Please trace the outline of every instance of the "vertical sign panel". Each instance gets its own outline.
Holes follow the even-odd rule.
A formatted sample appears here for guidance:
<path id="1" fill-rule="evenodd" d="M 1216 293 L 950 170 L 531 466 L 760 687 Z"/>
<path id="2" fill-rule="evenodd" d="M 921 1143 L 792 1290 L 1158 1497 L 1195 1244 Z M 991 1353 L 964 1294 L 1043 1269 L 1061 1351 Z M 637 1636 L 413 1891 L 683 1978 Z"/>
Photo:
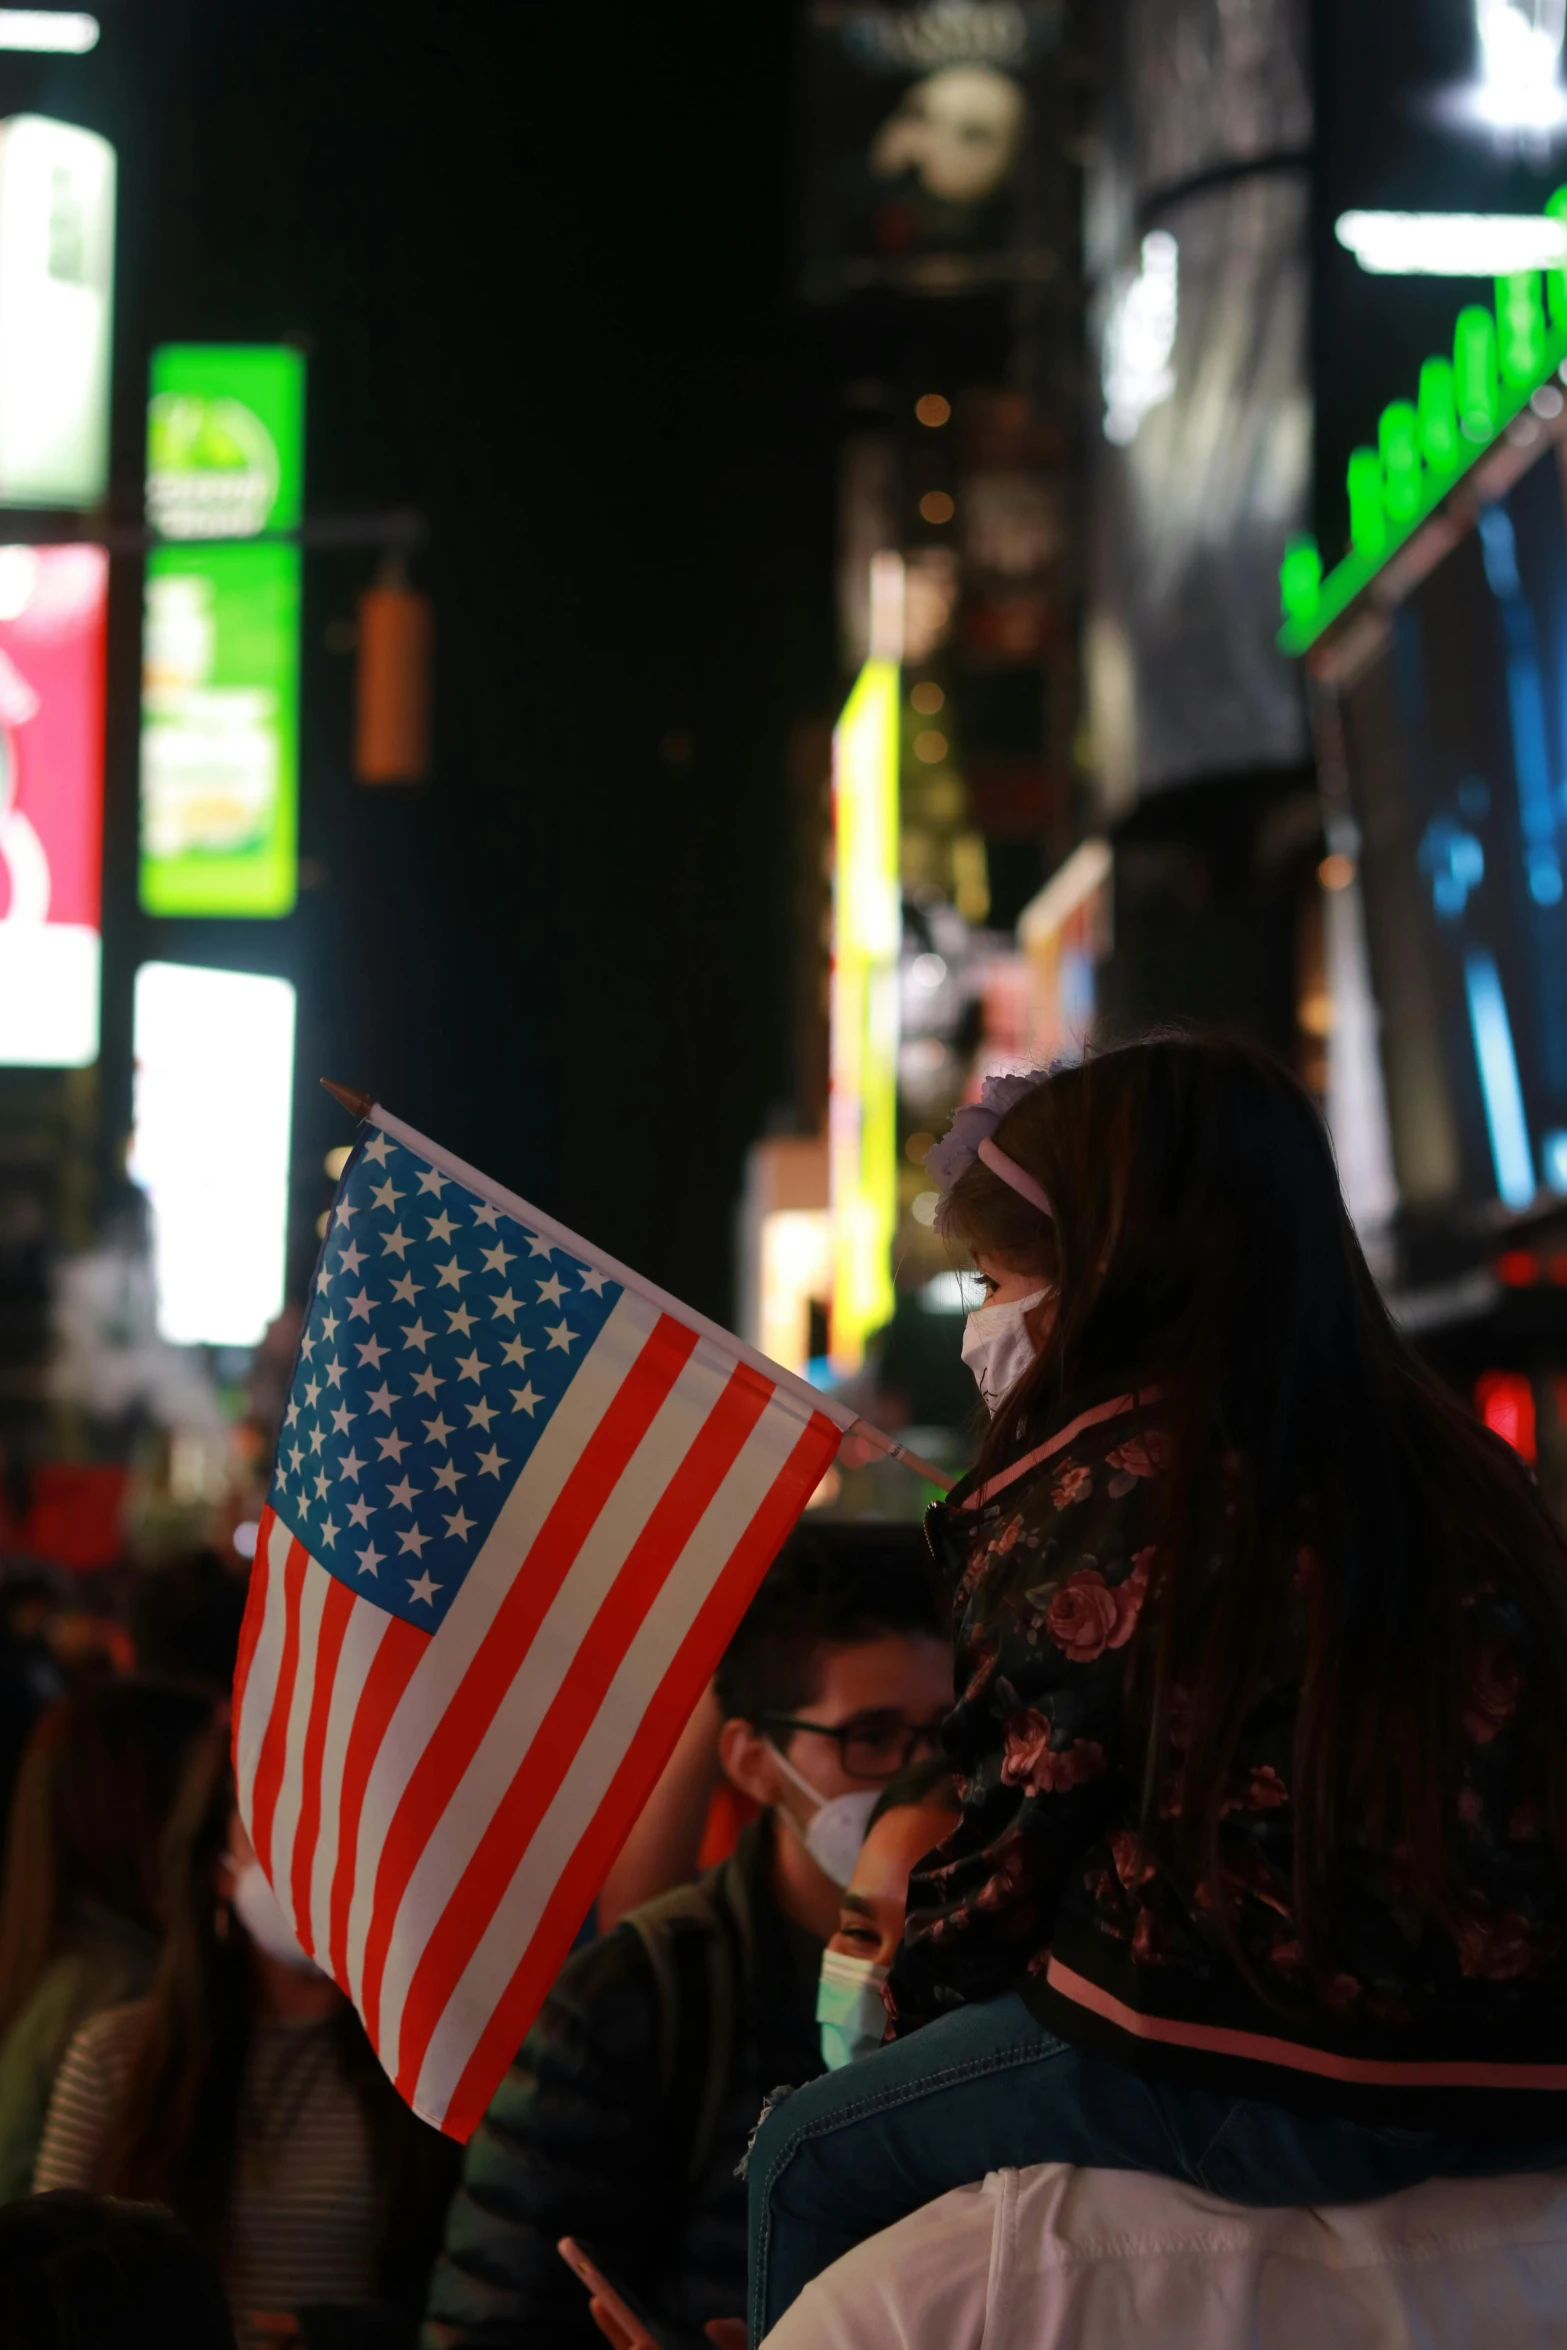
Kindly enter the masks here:
<path id="1" fill-rule="evenodd" d="M 86 1066 L 98 1058 L 106 555 L 99 547 L 0 547 L 0 1065 Z"/>
<path id="2" fill-rule="evenodd" d="M 890 659 L 872 658 L 861 672 L 834 734 L 834 852 L 829 1169 L 832 1258 L 829 1355 L 833 1370 L 846 1376 L 861 1367 L 867 1336 L 890 1319 L 894 1305 L 891 1260 L 897 1213 L 896 1102 L 900 912 L 898 847 L 899 667 Z"/>
<path id="3" fill-rule="evenodd" d="M 136 975 L 134 999 L 134 1132 L 128 1170 L 150 1199 L 159 1333 L 174 1343 L 249 1346 L 258 1342 L 284 1299 L 296 991 L 280 978 L 165 963 L 148 963 Z"/>
<path id="4" fill-rule="evenodd" d="M 303 360 L 287 347 L 167 346 L 154 353 L 149 429 L 147 499 L 150 520 L 172 544 L 154 549 L 147 567 L 141 785 L 141 903 L 149 914 L 268 917 L 290 913 L 296 897 L 297 764 L 300 550 L 263 535 L 297 527 L 302 498 Z"/>
<path id="5" fill-rule="evenodd" d="M 21 115 L 0 124 L 0 502 L 85 508 L 99 504 L 108 492 L 109 396 L 116 171 L 114 149 L 98 134 L 39 116 Z"/>

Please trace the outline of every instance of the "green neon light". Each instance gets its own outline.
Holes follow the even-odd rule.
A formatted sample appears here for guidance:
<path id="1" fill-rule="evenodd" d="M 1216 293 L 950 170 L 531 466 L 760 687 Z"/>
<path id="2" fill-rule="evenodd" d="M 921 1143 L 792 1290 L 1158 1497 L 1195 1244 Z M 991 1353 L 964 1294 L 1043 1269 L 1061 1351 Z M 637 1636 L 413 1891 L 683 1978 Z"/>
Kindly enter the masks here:
<path id="1" fill-rule="evenodd" d="M 1567 359 L 1567 269 L 1515 273 L 1496 280 L 1494 314 L 1479 304 L 1466 306 L 1456 318 L 1452 358 L 1429 357 L 1420 369 L 1417 399 L 1391 402 L 1379 419 L 1376 447 L 1356 447 L 1348 461 L 1349 552 L 1324 576 L 1318 547 L 1308 535 L 1290 539 L 1280 568 L 1280 590 L 1284 621 L 1276 642 L 1285 653 L 1302 654 L 1344 610 L 1528 403 L 1531 396 Z M 1567 220 L 1566 186 L 1544 206 L 1548 216 Z"/>

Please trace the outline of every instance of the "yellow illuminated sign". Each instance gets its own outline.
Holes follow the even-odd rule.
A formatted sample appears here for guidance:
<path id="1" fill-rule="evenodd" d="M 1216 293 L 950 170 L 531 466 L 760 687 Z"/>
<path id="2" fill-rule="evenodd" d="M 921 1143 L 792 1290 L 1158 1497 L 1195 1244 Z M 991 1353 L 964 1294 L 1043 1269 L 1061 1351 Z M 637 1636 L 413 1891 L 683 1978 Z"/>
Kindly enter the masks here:
<path id="1" fill-rule="evenodd" d="M 890 1320 L 894 1306 L 892 1252 L 897 1212 L 896 1090 L 898 1038 L 898 964 L 901 924 L 899 884 L 899 666 L 890 659 L 872 658 L 863 668 L 835 729 L 833 776 L 834 839 L 829 1174 L 832 1262 L 828 1357 L 835 1372 L 847 1376 L 862 1367 L 867 1337 Z"/>

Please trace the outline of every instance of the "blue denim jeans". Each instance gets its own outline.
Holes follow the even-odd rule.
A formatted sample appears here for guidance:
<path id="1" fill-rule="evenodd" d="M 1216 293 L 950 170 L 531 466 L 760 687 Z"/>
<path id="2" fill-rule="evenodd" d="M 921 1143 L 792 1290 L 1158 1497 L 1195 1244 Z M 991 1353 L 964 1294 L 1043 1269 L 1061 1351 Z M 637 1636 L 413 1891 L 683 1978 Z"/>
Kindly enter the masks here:
<path id="1" fill-rule="evenodd" d="M 991 2170 L 1054 2161 L 1160 2173 L 1250 2206 L 1367 2201 L 1434 2176 L 1491 2175 L 1567 2164 L 1567 2099 L 1558 2143 L 1517 2145 L 1431 2130 L 1378 2129 L 1343 2119 L 1306 2117 L 1270 2103 L 1149 2079 L 1080 2052 L 1042 2029 L 1016 1994 L 956 2011 L 911 2036 L 806 2085 L 769 2113 L 757 2134 L 749 2165 L 749 2281 L 751 2342 L 756 2346 L 810 2280 L 857 2243 L 954 2187 L 979 2180 Z"/>

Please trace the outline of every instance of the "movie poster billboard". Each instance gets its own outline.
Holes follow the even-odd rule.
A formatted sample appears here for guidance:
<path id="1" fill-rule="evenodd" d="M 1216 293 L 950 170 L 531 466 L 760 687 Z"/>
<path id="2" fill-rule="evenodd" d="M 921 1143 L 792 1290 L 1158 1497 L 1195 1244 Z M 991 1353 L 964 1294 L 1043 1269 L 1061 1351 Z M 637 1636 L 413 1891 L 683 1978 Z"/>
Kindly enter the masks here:
<path id="1" fill-rule="evenodd" d="M 1061 263 L 1046 234 L 1044 192 L 1056 142 L 1047 135 L 1049 70 L 1063 30 L 1060 0 L 811 0 L 805 19 L 806 143 L 802 287 L 809 297 L 828 300 L 873 287 L 928 295 L 1047 279 Z"/>

